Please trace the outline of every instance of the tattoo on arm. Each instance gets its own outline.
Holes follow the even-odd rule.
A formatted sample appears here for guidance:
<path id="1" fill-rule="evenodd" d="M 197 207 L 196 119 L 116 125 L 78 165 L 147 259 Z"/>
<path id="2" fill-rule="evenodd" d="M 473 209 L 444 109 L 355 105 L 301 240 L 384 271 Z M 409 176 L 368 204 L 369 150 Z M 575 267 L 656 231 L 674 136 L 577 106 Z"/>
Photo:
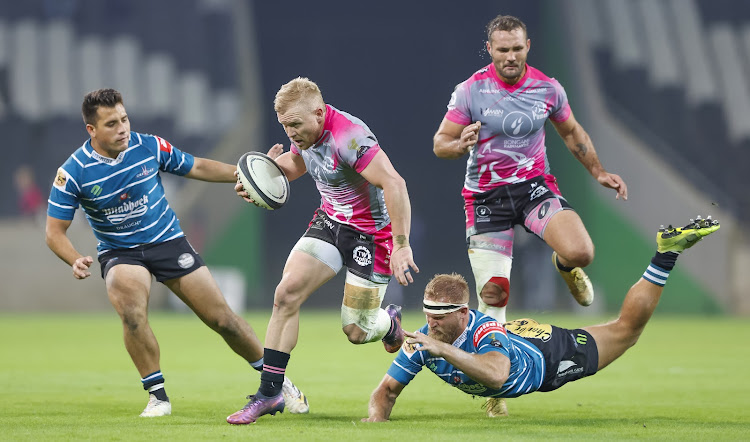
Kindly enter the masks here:
<path id="1" fill-rule="evenodd" d="M 407 235 L 398 235 L 394 237 L 394 242 L 396 246 L 395 250 L 409 246 L 409 242 L 406 236 Z"/>
<path id="2" fill-rule="evenodd" d="M 574 153 L 574 155 L 578 158 L 584 157 L 586 154 L 588 149 L 586 145 L 582 143 L 577 143 L 579 144 L 576 144 L 577 149 Z"/>

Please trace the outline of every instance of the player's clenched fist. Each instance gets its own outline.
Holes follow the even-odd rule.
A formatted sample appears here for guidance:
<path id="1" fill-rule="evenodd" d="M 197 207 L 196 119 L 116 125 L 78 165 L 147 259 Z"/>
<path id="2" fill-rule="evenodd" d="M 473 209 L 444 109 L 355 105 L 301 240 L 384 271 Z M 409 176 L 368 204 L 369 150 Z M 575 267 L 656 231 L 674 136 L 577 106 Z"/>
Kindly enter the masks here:
<path id="1" fill-rule="evenodd" d="M 482 122 L 478 121 L 465 127 L 462 131 L 461 135 L 459 139 L 459 150 L 462 155 L 467 153 L 473 145 L 474 146 L 479 140 L 479 131 L 481 127 L 481 123 Z"/>
<path id="2" fill-rule="evenodd" d="M 73 274 L 76 279 L 84 279 L 90 276 L 91 274 L 88 270 L 93 262 L 93 257 L 89 256 L 77 258 L 72 266 Z"/>

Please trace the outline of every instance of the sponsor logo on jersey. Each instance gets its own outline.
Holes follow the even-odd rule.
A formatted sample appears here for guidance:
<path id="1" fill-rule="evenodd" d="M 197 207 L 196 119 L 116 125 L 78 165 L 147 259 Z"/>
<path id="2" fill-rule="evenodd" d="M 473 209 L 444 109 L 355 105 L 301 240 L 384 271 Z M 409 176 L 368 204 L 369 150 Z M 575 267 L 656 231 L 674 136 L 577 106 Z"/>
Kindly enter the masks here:
<path id="1" fill-rule="evenodd" d="M 91 189 L 90 191 L 92 195 L 97 196 L 99 196 L 102 192 L 103 191 L 102 187 L 98 185 L 94 185 Z"/>
<path id="2" fill-rule="evenodd" d="M 578 366 L 575 362 L 568 360 L 559 362 L 561 363 L 558 366 L 557 373 L 557 377 L 562 377 L 583 372 L 583 367 Z"/>
<path id="3" fill-rule="evenodd" d="M 503 140 L 503 148 L 516 149 L 524 148 L 530 145 L 530 140 L 525 138 L 523 139 L 509 139 Z"/>
<path id="4" fill-rule="evenodd" d="M 372 264 L 372 255 L 370 251 L 366 248 L 362 246 L 358 246 L 353 249 L 353 258 L 356 263 L 361 266 L 364 267 Z"/>
<path id="5" fill-rule="evenodd" d="M 504 114 L 504 110 L 502 109 L 493 109 L 489 108 L 483 109 L 480 108 L 480 112 L 482 116 L 491 117 L 500 117 Z"/>
<path id="6" fill-rule="evenodd" d="M 119 199 L 124 201 L 125 200 L 130 196 L 126 193 L 124 193 L 119 196 Z"/>
<path id="7" fill-rule="evenodd" d="M 116 225 L 124 222 L 130 219 L 142 216 L 144 214 L 148 211 L 148 196 L 144 195 L 140 199 L 133 201 L 128 201 L 120 205 L 113 208 L 105 208 L 103 212 L 109 222 Z"/>
<path id="8" fill-rule="evenodd" d="M 528 147 L 531 142 L 528 138 L 523 138 L 519 140 L 503 140 L 503 147 L 507 149 L 521 149 L 525 147 Z"/>
<path id="9" fill-rule="evenodd" d="M 171 155 L 173 147 L 169 142 L 162 138 L 157 136 L 155 136 L 155 137 L 158 142 L 159 146 L 159 150 L 166 153 Z"/>
<path id="10" fill-rule="evenodd" d="M 504 330 L 503 325 L 496 321 L 490 321 L 480 325 L 474 333 L 472 339 L 474 347 L 477 347 L 481 341 L 483 339 L 489 335 L 495 333 L 500 333 L 507 336 L 505 329 Z"/>
<path id="11" fill-rule="evenodd" d="M 460 390 L 468 394 L 478 394 L 483 392 L 487 390 L 487 387 L 484 386 L 480 384 L 475 384 L 471 385 L 465 384 L 459 384 L 455 386 Z"/>
<path id="12" fill-rule="evenodd" d="M 548 118 L 548 112 L 547 105 L 543 102 L 537 101 L 532 108 L 532 115 L 535 120 L 540 120 Z"/>
<path id="13" fill-rule="evenodd" d="M 523 93 L 528 94 L 541 93 L 545 93 L 547 92 L 547 88 L 545 87 L 542 87 L 538 88 L 529 88 L 523 91 Z"/>
<path id="14" fill-rule="evenodd" d="M 496 94 L 501 93 L 501 90 L 500 89 L 490 88 L 481 88 L 477 91 L 481 94 Z"/>
<path id="15" fill-rule="evenodd" d="M 356 141 L 355 139 L 351 139 L 347 147 L 351 150 L 355 150 L 359 149 L 360 146 L 359 145 Z"/>
<path id="16" fill-rule="evenodd" d="M 532 319 L 518 319 L 505 324 L 506 330 L 516 335 L 526 338 L 530 338 L 539 339 L 545 342 L 550 340 L 552 331 L 552 326 L 548 324 L 540 324 L 536 321 Z"/>
<path id="17" fill-rule="evenodd" d="M 177 262 L 180 267 L 184 269 L 188 269 L 192 267 L 194 265 L 195 261 L 194 257 L 189 253 L 183 253 L 178 257 Z"/>
<path id="18" fill-rule="evenodd" d="M 142 171 L 136 175 L 136 179 L 137 178 L 148 176 L 154 172 L 154 170 L 153 168 L 149 168 L 145 165 L 142 165 L 141 167 Z"/>
<path id="19" fill-rule="evenodd" d="M 510 138 L 522 138 L 528 135 L 533 130 L 533 123 L 530 117 L 525 112 L 515 111 L 507 115 L 503 121 L 502 127 L 505 135 Z"/>
<path id="20" fill-rule="evenodd" d="M 56 176 L 54 180 L 54 186 L 61 188 L 64 188 L 67 181 L 67 175 L 63 169 L 59 168 L 57 172 Z"/>
<path id="21" fill-rule="evenodd" d="M 372 146 L 362 145 L 357 151 L 357 159 L 358 159 L 362 158 L 365 154 Z"/>

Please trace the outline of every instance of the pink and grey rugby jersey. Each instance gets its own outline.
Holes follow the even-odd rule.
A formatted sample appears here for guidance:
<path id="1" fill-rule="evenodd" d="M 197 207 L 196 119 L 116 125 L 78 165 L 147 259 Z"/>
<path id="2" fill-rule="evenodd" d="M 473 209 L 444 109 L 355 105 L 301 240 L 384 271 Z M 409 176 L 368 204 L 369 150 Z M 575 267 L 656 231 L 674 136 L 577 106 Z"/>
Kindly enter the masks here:
<path id="1" fill-rule="evenodd" d="M 370 183 L 360 175 L 380 149 L 377 139 L 364 122 L 327 104 L 323 133 L 318 141 L 308 149 L 300 150 L 292 142 L 291 153 L 302 156 L 308 172 L 314 179 L 321 196 L 321 207 L 329 217 L 369 234 L 373 234 L 390 224 L 390 218 L 386 209 L 383 191 Z"/>
<path id="2" fill-rule="evenodd" d="M 548 118 L 556 122 L 566 121 L 570 115 L 570 109 L 565 92 L 560 83 L 527 64 L 526 73 L 515 85 L 508 85 L 499 78 L 492 63 L 475 73 L 470 78 L 456 86 L 450 100 L 445 118 L 460 125 L 468 125 L 478 120 L 482 123 L 477 144 L 470 149 L 464 186 L 465 197 L 506 184 L 521 182 L 550 172 L 546 154 L 544 124 Z"/>

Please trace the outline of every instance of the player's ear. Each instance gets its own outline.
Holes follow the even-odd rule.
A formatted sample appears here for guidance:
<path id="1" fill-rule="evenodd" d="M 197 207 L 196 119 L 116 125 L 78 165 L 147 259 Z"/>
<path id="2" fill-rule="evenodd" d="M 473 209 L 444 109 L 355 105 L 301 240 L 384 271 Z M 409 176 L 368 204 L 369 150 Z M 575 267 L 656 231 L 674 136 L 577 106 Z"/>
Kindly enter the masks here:
<path id="1" fill-rule="evenodd" d="M 86 124 L 86 129 L 88 133 L 91 138 L 94 138 L 96 133 L 96 128 L 91 124 Z"/>

